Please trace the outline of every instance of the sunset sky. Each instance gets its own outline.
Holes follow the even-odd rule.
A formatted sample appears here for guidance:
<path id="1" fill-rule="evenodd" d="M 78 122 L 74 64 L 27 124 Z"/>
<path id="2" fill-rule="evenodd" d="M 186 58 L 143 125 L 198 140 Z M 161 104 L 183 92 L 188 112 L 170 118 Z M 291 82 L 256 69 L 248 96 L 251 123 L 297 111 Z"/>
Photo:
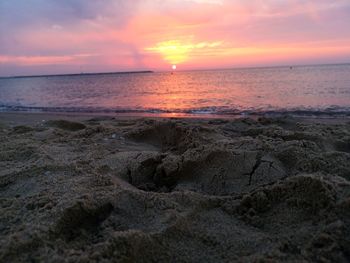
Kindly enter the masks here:
<path id="1" fill-rule="evenodd" d="M 152 70 L 170 70 L 173 64 L 177 65 L 178 70 L 256 66 L 350 62 L 350 0 L 250 0 L 97 0 L 93 1 L 81 0 L 0 0 L 0 75 L 43 74 L 119 71 L 151 69 Z"/>

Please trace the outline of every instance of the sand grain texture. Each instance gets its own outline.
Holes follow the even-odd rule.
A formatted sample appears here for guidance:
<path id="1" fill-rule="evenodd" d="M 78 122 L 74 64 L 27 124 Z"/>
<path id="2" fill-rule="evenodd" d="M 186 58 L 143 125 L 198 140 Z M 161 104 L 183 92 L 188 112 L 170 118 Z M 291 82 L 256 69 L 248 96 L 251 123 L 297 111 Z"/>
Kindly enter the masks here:
<path id="1" fill-rule="evenodd" d="M 290 118 L 268 119 L 213 120 L 85 118 L 81 120 L 71 119 L 36 120 L 31 123 L 18 120 L 12 122 L 3 116 L 0 127 L 0 262 L 350 262 L 350 124 L 346 119 L 335 122 L 294 120 Z"/>

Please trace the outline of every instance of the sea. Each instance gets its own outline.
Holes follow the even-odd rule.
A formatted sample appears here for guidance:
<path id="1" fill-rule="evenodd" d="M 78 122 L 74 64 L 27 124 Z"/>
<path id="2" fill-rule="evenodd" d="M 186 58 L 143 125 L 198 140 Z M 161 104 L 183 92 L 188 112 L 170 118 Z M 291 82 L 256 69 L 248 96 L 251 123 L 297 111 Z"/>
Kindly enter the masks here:
<path id="1" fill-rule="evenodd" d="M 118 115 L 184 117 L 251 116 L 289 115 L 313 117 L 324 117 L 350 116 L 350 64 L 333 65 L 294 66 L 213 70 L 161 72 L 124 73 L 63 75 L 57 76 L 15 77 L 0 78 L 0 112 L 58 112 Z"/>

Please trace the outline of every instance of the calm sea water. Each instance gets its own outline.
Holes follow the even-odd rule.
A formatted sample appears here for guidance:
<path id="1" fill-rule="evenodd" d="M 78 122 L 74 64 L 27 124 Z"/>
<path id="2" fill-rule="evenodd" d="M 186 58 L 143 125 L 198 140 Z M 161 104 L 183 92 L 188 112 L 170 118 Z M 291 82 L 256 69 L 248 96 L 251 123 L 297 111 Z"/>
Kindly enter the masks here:
<path id="1" fill-rule="evenodd" d="M 89 75 L 23 78 L 6 78 L 0 79 L 0 111 L 37 111 L 107 113 L 113 114 L 117 113 L 142 114 L 199 115 L 279 114 L 287 112 L 298 115 L 345 115 L 350 116 L 350 65 L 324 65 L 320 66 L 308 66 L 244 69 L 178 72 L 172 73 L 119 74 L 111 75 Z"/>

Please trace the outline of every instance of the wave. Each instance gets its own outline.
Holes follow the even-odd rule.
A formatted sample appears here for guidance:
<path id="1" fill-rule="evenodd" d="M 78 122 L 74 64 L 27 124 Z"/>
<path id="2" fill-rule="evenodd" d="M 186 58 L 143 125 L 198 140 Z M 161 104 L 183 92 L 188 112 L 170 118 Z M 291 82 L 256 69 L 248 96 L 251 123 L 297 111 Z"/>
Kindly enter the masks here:
<path id="1" fill-rule="evenodd" d="M 75 113 L 98 114 L 114 114 L 141 115 L 143 116 L 148 115 L 152 116 L 157 115 L 169 115 L 174 114 L 186 116 L 220 116 L 279 116 L 283 115 L 313 117 L 350 117 L 350 107 L 346 107 L 332 106 L 324 108 L 295 108 L 285 109 L 281 108 L 275 109 L 256 109 L 252 108 L 246 109 L 240 109 L 224 107 L 208 107 L 185 109 L 170 109 L 142 108 L 115 108 L 93 107 L 48 107 L 8 105 L 0 105 L 0 112 L 32 112 L 55 113 Z"/>

